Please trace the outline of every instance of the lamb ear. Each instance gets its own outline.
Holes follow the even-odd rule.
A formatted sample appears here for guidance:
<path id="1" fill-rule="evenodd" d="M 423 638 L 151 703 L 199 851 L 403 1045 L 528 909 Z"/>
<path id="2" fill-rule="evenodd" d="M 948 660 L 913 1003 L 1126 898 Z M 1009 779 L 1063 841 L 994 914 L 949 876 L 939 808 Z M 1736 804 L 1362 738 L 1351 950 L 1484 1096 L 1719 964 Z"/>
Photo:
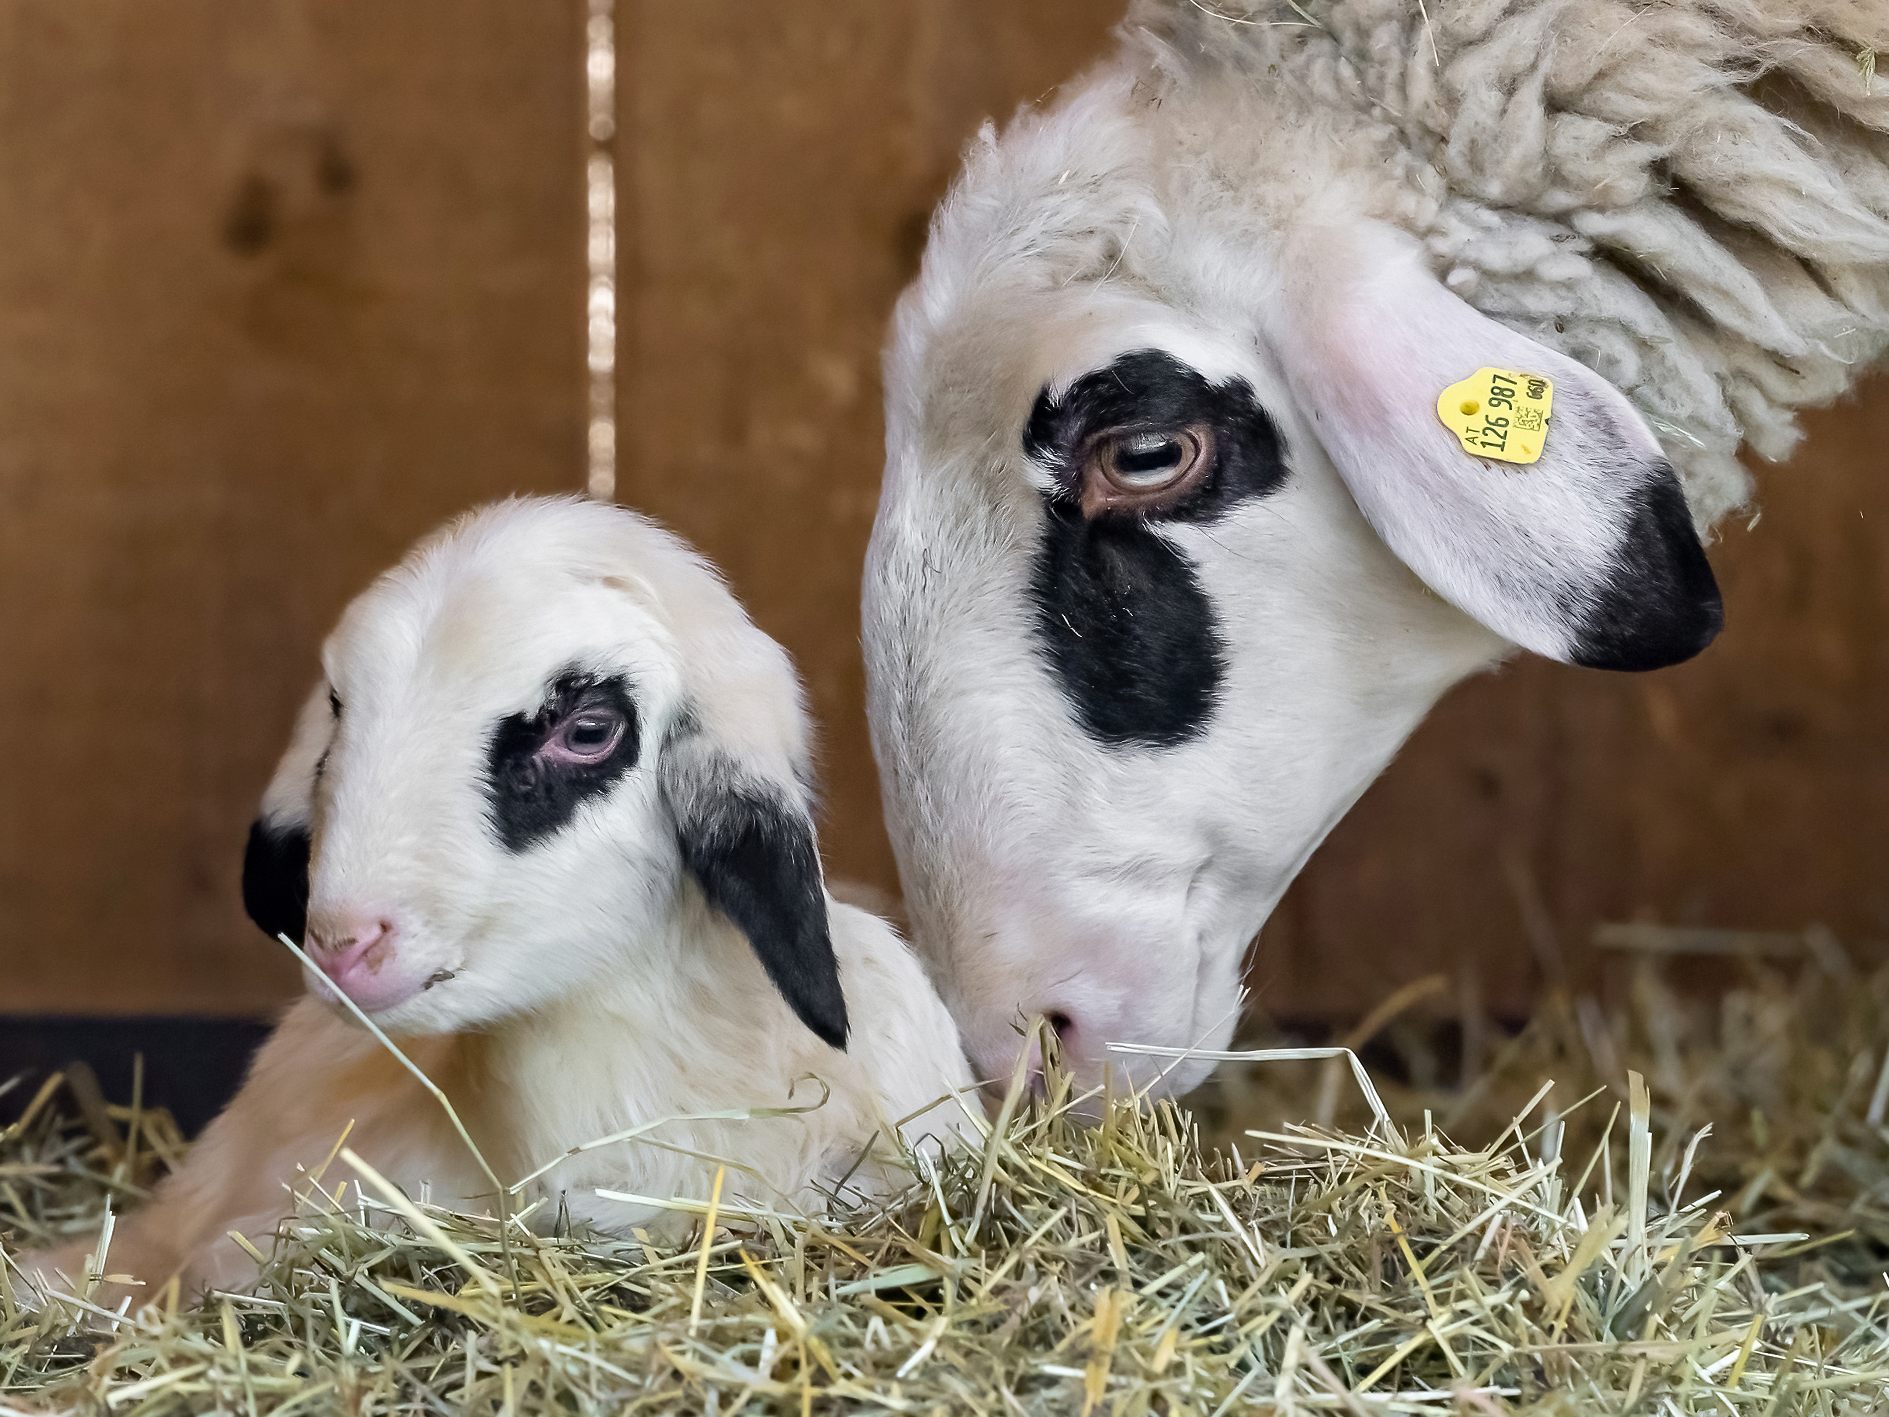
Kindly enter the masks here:
<path id="1" fill-rule="evenodd" d="M 1674 474 L 1648 427 L 1621 393 L 1587 368 L 1479 314 L 1428 273 L 1412 240 L 1384 226 L 1324 231 L 1289 252 L 1283 337 L 1278 342 L 1289 382 L 1358 505 L 1381 538 L 1433 590 L 1505 638 L 1555 660 L 1600 668 L 1644 671 L 1683 661 L 1707 647 L 1723 621 L 1719 592 Z M 1438 417 L 1442 392 L 1485 367 L 1541 375 L 1552 381 L 1552 411 L 1539 461 L 1521 466 L 1473 456 Z"/>
<path id="2" fill-rule="evenodd" d="M 701 888 L 708 902 L 743 932 L 772 982 L 805 1026 L 835 1048 L 846 1048 L 849 1021 L 830 934 L 827 906 L 811 817 L 801 788 L 757 763 L 745 763 L 692 718 L 666 742 L 658 772 L 662 790 L 675 821 L 684 867 Z"/>
<path id="3" fill-rule="evenodd" d="M 326 684 L 320 684 L 311 693 L 300 712 L 288 746 L 264 794 L 260 814 L 250 827 L 242 867 L 242 898 L 248 916 L 267 935 L 283 934 L 300 943 L 305 935 L 309 889 L 313 790 L 332 739 L 334 713 Z"/>

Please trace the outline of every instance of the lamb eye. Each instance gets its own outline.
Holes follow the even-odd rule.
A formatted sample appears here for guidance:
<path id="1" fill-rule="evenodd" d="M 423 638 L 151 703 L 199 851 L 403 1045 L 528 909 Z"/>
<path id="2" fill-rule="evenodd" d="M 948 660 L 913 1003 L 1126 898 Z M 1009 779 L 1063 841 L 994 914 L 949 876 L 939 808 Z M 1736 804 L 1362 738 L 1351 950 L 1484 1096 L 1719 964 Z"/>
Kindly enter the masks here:
<path id="1" fill-rule="evenodd" d="M 1172 505 L 1207 478 L 1214 460 L 1213 430 L 1205 424 L 1190 424 L 1182 427 L 1114 432 L 1102 435 L 1091 443 L 1083 460 L 1080 494 L 1085 515 L 1106 511 L 1157 511 Z"/>
<path id="2" fill-rule="evenodd" d="M 552 756 L 572 762 L 596 762 L 608 757 L 622 741 L 626 726 L 622 714 L 605 706 L 581 709 L 559 724 L 545 746 Z"/>

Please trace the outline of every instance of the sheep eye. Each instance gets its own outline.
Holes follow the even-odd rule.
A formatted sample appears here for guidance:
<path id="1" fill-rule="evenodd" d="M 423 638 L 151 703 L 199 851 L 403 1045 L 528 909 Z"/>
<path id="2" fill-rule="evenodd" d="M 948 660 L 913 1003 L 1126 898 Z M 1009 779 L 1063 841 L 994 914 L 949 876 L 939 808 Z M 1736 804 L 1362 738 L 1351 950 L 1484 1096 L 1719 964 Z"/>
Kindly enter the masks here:
<path id="1" fill-rule="evenodd" d="M 1082 461 L 1080 495 L 1085 516 L 1112 511 L 1156 511 L 1168 508 L 1207 479 L 1214 463 L 1215 445 L 1211 427 L 1201 422 L 1178 427 L 1149 430 L 1127 430 L 1103 434 L 1091 441 Z"/>
<path id="2" fill-rule="evenodd" d="M 608 707 L 593 707 L 578 711 L 560 723 L 545 744 L 550 755 L 561 760 L 579 763 L 594 763 L 607 759 L 622 741 L 627 726 L 620 712 Z"/>

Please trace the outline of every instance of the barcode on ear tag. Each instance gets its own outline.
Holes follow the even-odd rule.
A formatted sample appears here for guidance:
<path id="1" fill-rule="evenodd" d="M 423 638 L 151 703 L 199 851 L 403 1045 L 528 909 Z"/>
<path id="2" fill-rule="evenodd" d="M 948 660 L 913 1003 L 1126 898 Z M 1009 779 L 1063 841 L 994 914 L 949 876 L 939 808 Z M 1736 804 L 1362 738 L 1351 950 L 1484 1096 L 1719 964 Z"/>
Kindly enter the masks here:
<path id="1" fill-rule="evenodd" d="M 1459 438 L 1466 453 L 1518 465 L 1534 464 L 1543 455 L 1552 408 L 1554 386 L 1546 376 L 1511 370 L 1486 367 L 1443 390 L 1436 405 L 1440 420 Z"/>

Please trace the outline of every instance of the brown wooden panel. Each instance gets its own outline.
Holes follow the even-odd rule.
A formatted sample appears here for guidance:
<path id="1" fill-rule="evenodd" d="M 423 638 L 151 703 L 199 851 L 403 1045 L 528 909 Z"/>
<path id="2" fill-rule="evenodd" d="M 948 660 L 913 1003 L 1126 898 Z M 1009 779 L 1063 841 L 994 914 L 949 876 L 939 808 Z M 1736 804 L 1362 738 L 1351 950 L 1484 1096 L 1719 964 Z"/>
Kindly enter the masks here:
<path id="1" fill-rule="evenodd" d="M 1578 826 L 1558 842 L 1555 909 L 1578 928 L 1598 919 L 1643 918 L 1669 923 L 1791 929 L 1819 922 L 1864 948 L 1889 936 L 1889 487 L 1881 452 L 1889 443 L 1889 380 L 1878 379 L 1848 405 L 1815 418 L 1807 448 L 1788 468 L 1760 470 L 1763 514 L 1756 528 L 1729 528 L 1717 560 L 1725 567 L 1729 619 L 1721 650 L 1671 674 L 1622 683 L 1575 681 L 1559 699 L 1567 815 Z"/>
<path id="2" fill-rule="evenodd" d="M 306 5 L 279 0 L 12 0 L 0 10 L 0 603 L 6 606 L 0 738 L 11 746 L 0 790 L 0 1010 L 250 1010 L 279 998 L 290 972 L 241 918 L 234 883 L 245 824 L 314 666 L 313 647 L 346 596 L 443 514 L 502 491 L 580 486 L 582 446 L 579 12 L 575 5 L 452 0 Z"/>

